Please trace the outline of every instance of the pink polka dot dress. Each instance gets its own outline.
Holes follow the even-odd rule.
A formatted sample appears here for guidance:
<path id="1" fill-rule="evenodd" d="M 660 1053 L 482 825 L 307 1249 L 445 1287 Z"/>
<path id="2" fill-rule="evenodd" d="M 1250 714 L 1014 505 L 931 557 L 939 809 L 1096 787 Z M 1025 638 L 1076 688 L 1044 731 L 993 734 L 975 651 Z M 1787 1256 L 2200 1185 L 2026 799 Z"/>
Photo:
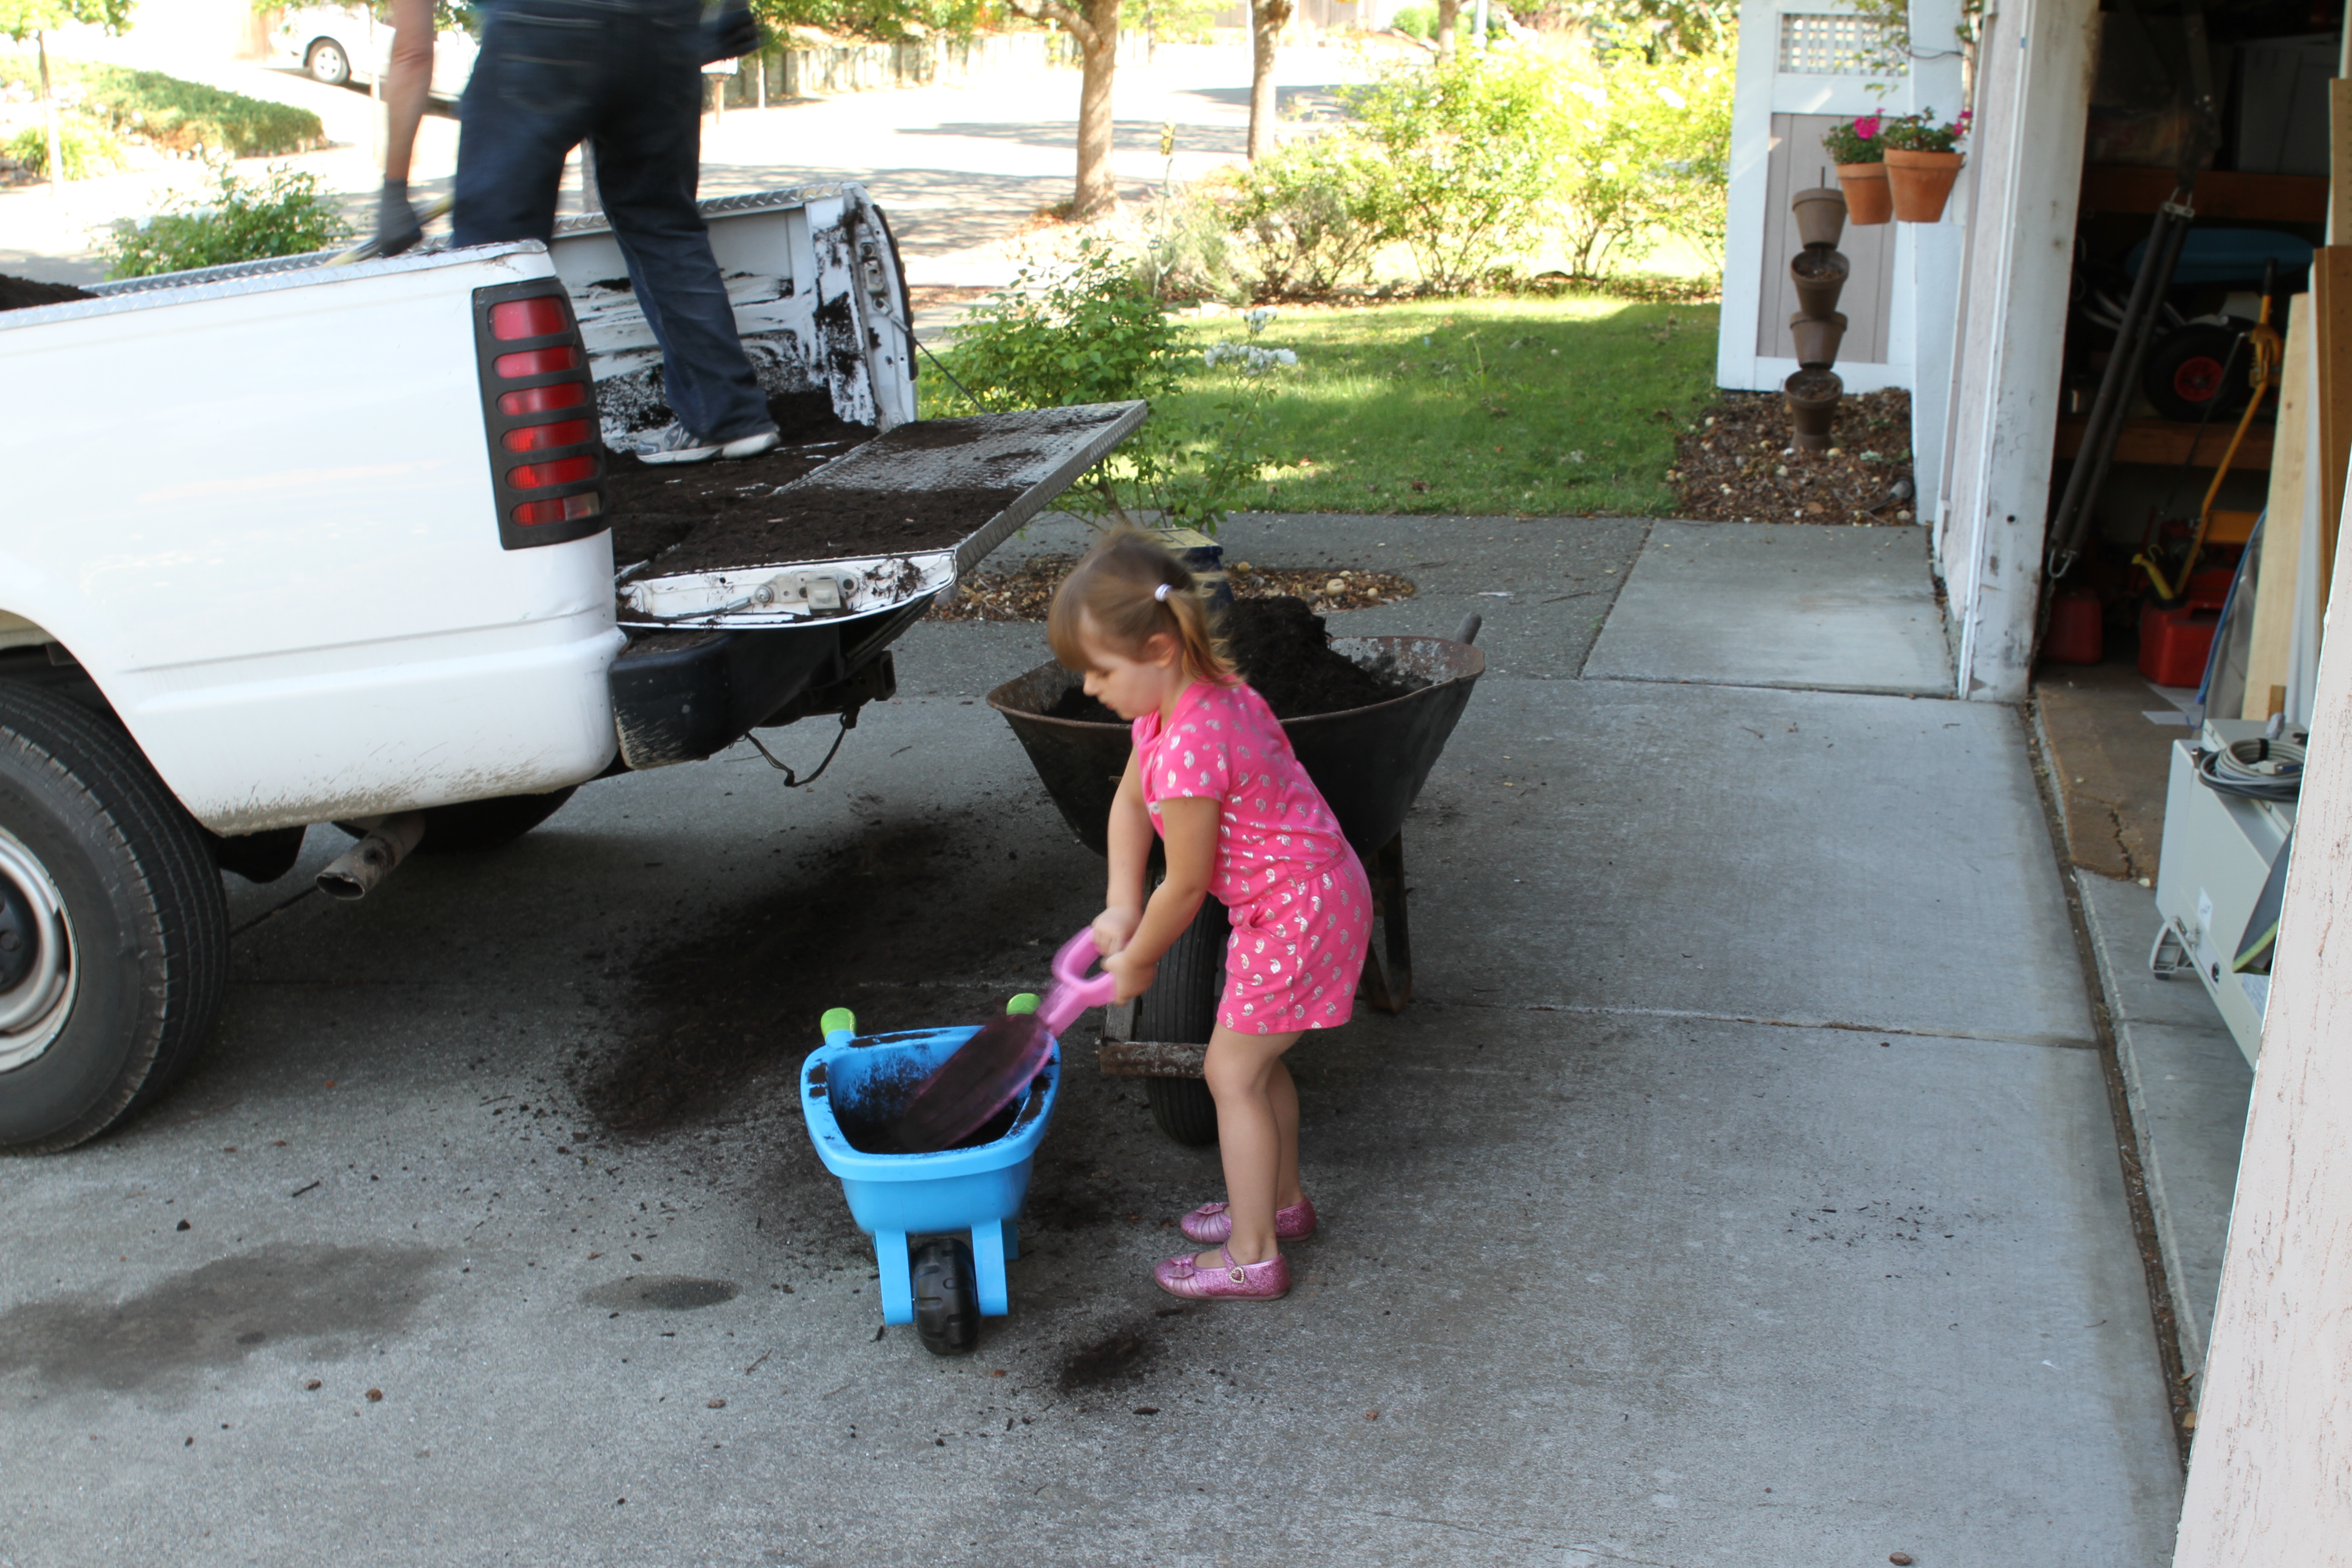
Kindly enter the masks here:
<path id="1" fill-rule="evenodd" d="M 1365 871 L 1264 699 L 1244 682 L 1195 683 L 1181 695 L 1164 731 L 1160 714 L 1148 713 L 1131 724 L 1143 794 L 1156 832 L 1160 830 L 1160 801 L 1175 796 L 1220 800 L 1219 845 L 1210 892 L 1229 908 L 1232 927 L 1219 1021 L 1237 1033 L 1273 1034 L 1335 1026 L 1349 1020 L 1370 937 L 1371 899 Z"/>

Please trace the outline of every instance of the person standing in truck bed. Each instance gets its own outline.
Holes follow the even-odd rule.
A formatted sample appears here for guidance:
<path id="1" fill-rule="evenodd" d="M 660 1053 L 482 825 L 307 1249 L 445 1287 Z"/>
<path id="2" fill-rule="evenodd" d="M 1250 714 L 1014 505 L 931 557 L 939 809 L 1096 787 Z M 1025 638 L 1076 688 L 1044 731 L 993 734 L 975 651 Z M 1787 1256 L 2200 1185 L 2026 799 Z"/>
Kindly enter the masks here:
<path id="1" fill-rule="evenodd" d="M 562 173 L 571 150 L 585 142 L 593 148 L 598 191 L 644 313 L 664 353 L 664 388 L 676 422 L 640 441 L 635 455 L 651 464 L 752 457 L 775 447 L 780 437 L 740 341 L 706 226 L 697 208 L 703 64 L 756 48 L 760 33 L 748 10 L 731 3 L 710 26 L 703 23 L 701 0 L 483 0 L 481 50 L 461 101 L 453 244 L 466 246 L 551 237 Z M 377 231 L 384 254 L 396 254 L 422 237 L 406 190 L 407 165 L 432 68 L 433 0 L 394 0 L 394 47 L 384 93 L 392 119 Z"/>

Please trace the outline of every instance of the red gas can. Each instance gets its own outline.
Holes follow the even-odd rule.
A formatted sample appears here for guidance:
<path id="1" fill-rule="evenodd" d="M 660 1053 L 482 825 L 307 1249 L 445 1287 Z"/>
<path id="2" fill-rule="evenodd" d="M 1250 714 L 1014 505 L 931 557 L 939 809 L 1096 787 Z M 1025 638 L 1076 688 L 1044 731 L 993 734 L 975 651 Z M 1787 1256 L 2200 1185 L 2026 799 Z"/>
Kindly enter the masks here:
<path id="1" fill-rule="evenodd" d="M 2201 684 L 2212 641 L 2233 575 L 2226 570 L 2200 573 L 2191 579 L 2184 604 L 2168 610 L 2147 603 L 2142 609 L 2137 668 L 2145 678 L 2161 686 L 2194 689 Z"/>
<path id="2" fill-rule="evenodd" d="M 2084 665 L 2099 664 L 2104 655 L 2103 606 L 2095 594 L 2083 588 L 2060 591 L 2053 598 L 2049 627 L 2042 643 L 2042 658 L 2048 662 Z"/>

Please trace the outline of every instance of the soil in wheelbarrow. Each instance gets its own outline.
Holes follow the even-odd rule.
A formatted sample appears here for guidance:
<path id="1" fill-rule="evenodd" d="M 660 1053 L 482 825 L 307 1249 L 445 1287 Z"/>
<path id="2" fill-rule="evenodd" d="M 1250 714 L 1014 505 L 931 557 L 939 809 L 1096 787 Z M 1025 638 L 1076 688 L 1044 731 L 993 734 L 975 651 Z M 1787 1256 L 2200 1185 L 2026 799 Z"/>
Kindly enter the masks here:
<path id="1" fill-rule="evenodd" d="M 814 486 L 779 496 L 781 489 L 876 437 L 872 428 L 838 421 L 823 395 L 771 398 L 784 444 L 757 458 L 685 465 L 646 465 L 631 454 L 607 453 L 606 486 L 616 566 L 657 559 L 657 575 L 783 562 L 863 557 L 946 548 L 975 531 L 1021 492 L 1017 488 L 970 488 L 905 491 Z M 892 440 L 911 451 L 976 439 L 981 427 L 945 421 L 958 426 L 944 437 L 915 426 Z"/>
<path id="2" fill-rule="evenodd" d="M 95 298 L 93 294 L 69 284 L 50 283 L 0 274 L 0 311 L 26 309 Z"/>
<path id="3" fill-rule="evenodd" d="M 1367 706 L 1404 696 L 1427 683 L 1396 669 L 1366 668 L 1333 649 L 1324 618 L 1298 597 L 1278 596 L 1237 600 L 1223 616 L 1222 631 L 1230 657 L 1279 719 L 1303 718 Z M 1116 714 L 1073 685 L 1049 711 L 1049 717 L 1099 722 L 1121 722 Z"/>
<path id="4" fill-rule="evenodd" d="M 861 1100 L 854 1105 L 836 1100 L 832 1107 L 835 1121 L 852 1147 L 867 1153 L 888 1154 L 941 1152 L 930 1149 L 909 1150 L 892 1136 L 892 1129 L 923 1077 L 911 1069 L 902 1075 L 887 1077 L 878 1074 L 867 1080 Z M 1008 1133 L 1026 1096 L 1025 1092 L 962 1140 L 943 1147 L 947 1149 L 975 1148 L 993 1142 Z"/>

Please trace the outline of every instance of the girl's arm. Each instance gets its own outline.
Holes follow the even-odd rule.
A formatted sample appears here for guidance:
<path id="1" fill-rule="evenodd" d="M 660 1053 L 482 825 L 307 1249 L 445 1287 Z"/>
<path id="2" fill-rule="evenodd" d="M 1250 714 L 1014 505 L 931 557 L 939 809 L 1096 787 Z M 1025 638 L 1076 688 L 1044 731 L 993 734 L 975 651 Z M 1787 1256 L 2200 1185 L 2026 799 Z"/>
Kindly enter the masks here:
<path id="1" fill-rule="evenodd" d="M 1098 952 L 1108 956 L 1126 946 L 1142 919 L 1146 872 L 1154 833 L 1142 793 L 1137 757 L 1131 752 L 1110 809 L 1107 830 L 1108 873 L 1105 909 L 1092 924 Z"/>
<path id="2" fill-rule="evenodd" d="M 1146 905 L 1141 921 L 1122 948 L 1105 961 L 1103 968 L 1118 979 L 1118 1001 L 1126 1001 L 1149 990 L 1160 958 L 1191 923 L 1208 892 L 1214 865 L 1221 800 L 1213 797 L 1162 798 L 1160 814 L 1167 868 L 1166 878 Z"/>

